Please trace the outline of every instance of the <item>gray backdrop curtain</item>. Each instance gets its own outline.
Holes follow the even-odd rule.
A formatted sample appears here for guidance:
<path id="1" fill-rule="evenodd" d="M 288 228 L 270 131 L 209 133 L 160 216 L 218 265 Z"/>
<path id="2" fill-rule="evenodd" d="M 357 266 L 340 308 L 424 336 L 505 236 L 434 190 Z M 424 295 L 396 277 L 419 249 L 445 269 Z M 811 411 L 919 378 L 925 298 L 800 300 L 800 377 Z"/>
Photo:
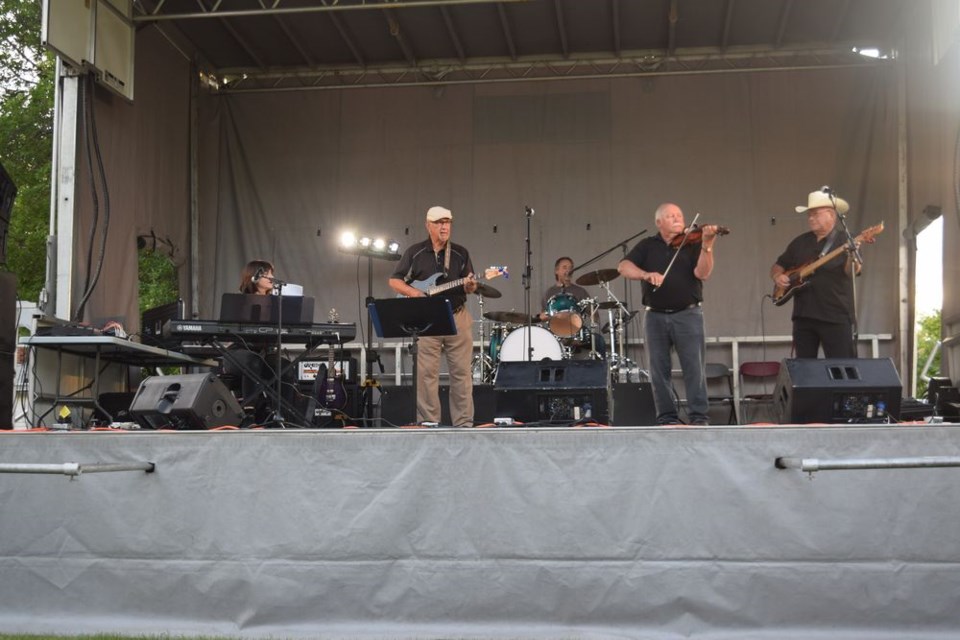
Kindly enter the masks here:
<path id="1" fill-rule="evenodd" d="M 237 290 L 239 269 L 251 258 L 271 259 L 282 279 L 303 284 L 308 295 L 316 296 L 318 321 L 334 306 L 345 321 L 358 320 L 366 290 L 366 263 L 337 252 L 336 241 L 343 228 L 386 234 L 406 246 L 424 237 L 423 218 L 427 207 L 441 203 L 455 211 L 454 239 L 469 247 L 478 270 L 489 264 L 508 264 L 514 277 L 493 283 L 505 293 L 486 309 L 524 308 L 520 275 L 524 262 L 525 204 L 536 209 L 531 231 L 534 306 L 552 279 L 553 261 L 562 254 L 581 262 L 646 228 L 653 234 L 653 210 L 663 201 L 676 201 L 691 219 L 700 211 L 702 221 L 727 225 L 734 231 L 717 245 L 717 267 L 705 290 L 708 335 L 789 334 L 789 310 L 760 304 L 770 289 L 769 268 L 790 239 L 807 228 L 805 217 L 792 211 L 814 189 L 828 183 L 853 205 L 848 222 L 853 232 L 885 220 L 889 231 L 864 252 L 868 268 L 858 283 L 862 333 L 897 333 L 897 168 L 895 76 L 892 67 L 540 83 L 239 95 L 204 95 L 201 112 L 201 316 L 216 317 L 222 292 Z M 393 264 L 374 262 L 374 296 L 390 295 L 386 282 Z M 621 254 L 615 252 L 597 265 L 614 268 Z M 639 286 L 631 286 L 632 307 L 639 306 Z"/>

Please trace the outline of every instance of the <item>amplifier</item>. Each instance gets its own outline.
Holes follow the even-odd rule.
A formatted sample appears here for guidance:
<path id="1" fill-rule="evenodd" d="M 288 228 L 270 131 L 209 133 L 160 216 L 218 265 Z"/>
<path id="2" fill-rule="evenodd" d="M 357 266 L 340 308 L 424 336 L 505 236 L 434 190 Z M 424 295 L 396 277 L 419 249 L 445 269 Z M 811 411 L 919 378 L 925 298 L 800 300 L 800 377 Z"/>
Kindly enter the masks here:
<path id="1" fill-rule="evenodd" d="M 784 359 L 773 395 L 774 409 L 779 423 L 884 423 L 890 418 L 899 419 L 902 396 L 902 383 L 891 359 Z"/>
<path id="2" fill-rule="evenodd" d="M 356 383 L 358 375 L 358 362 L 356 358 L 349 358 L 341 360 L 334 360 L 334 366 L 338 374 L 346 382 Z M 298 379 L 301 381 L 314 381 L 321 366 L 322 365 L 327 365 L 328 359 L 319 359 L 315 360 L 311 359 L 298 362 Z"/>

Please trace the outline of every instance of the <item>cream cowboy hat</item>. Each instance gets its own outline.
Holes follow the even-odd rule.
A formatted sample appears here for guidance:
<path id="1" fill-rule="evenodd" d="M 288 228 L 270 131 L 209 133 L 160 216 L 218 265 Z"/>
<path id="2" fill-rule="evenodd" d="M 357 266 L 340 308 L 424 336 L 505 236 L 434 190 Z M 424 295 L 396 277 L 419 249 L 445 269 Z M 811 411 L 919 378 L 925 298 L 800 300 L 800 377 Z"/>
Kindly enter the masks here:
<path id="1" fill-rule="evenodd" d="M 811 209 L 826 207 L 835 208 L 839 214 L 845 214 L 849 209 L 849 204 L 844 199 L 834 196 L 824 189 L 809 192 L 807 206 L 800 205 L 795 207 L 796 213 L 804 213 Z"/>

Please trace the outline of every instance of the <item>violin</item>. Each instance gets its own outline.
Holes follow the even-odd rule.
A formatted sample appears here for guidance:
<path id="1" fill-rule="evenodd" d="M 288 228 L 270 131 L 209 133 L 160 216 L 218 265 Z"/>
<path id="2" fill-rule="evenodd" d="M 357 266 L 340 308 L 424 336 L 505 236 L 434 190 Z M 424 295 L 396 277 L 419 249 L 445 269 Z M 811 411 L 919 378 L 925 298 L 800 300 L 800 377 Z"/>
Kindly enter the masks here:
<path id="1" fill-rule="evenodd" d="M 673 248 L 678 248 L 682 245 L 698 244 L 702 242 L 703 231 L 702 227 L 709 225 L 695 225 L 688 230 L 677 235 L 671 240 L 670 245 Z M 730 233 L 730 228 L 723 226 L 717 226 L 716 231 L 716 236 L 722 236 Z"/>

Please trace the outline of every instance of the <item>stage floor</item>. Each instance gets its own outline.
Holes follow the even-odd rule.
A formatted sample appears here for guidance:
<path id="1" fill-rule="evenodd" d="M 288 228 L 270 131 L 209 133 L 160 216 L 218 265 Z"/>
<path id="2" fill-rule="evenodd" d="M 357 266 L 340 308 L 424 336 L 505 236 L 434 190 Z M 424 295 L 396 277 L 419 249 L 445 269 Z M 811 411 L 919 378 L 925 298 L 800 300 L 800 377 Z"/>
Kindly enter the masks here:
<path id="1" fill-rule="evenodd" d="M 0 465 L 79 463 L 81 471 L 93 464 L 153 463 L 155 470 L 62 475 L 0 472 L 0 629 L 24 633 L 198 634 L 256 638 L 333 637 L 443 638 L 458 637 L 830 638 L 945 637 L 960 627 L 960 486 L 957 468 L 909 468 L 806 472 L 776 468 L 777 458 L 832 460 L 951 459 L 960 455 L 960 431 L 949 426 L 847 426 L 272 430 L 173 432 L 7 432 L 0 434 Z"/>

